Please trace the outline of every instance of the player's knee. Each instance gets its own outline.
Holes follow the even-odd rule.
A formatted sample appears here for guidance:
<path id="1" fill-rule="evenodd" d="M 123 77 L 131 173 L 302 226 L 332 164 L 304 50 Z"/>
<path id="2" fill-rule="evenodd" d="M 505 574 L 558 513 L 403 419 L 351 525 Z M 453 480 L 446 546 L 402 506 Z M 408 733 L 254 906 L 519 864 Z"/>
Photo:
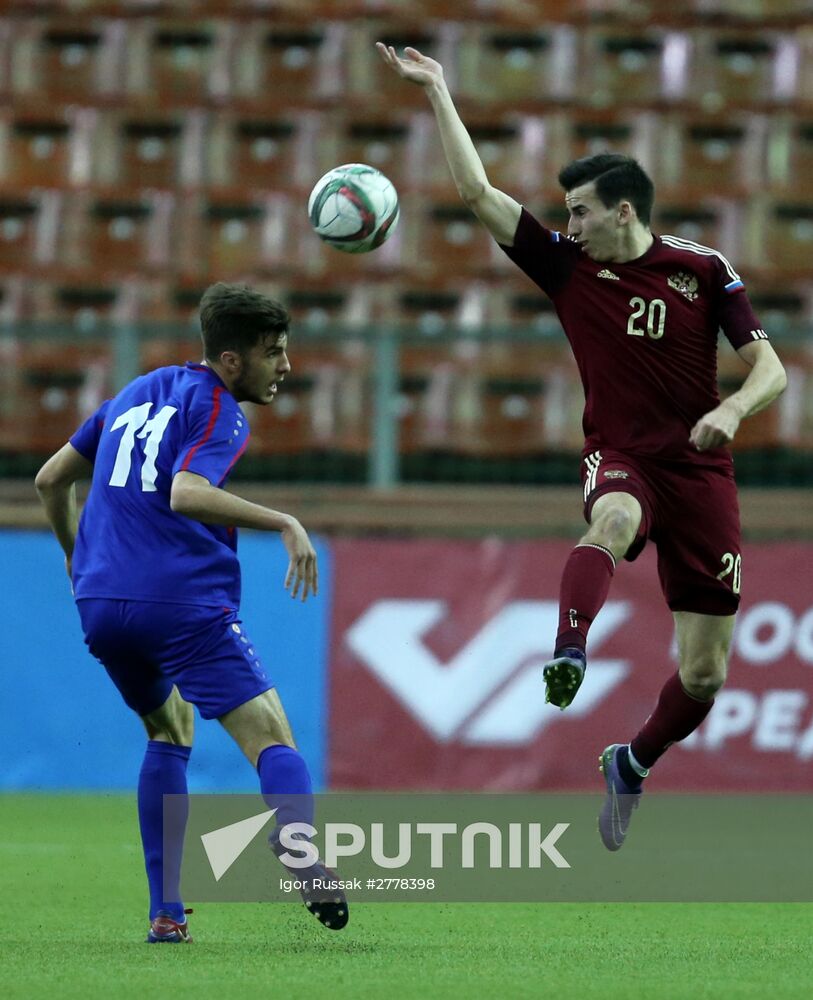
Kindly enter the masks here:
<path id="1" fill-rule="evenodd" d="M 157 713 L 143 719 L 147 734 L 149 739 L 184 746 L 192 746 L 194 733 L 194 714 L 192 705 L 179 700 L 172 707 L 171 711 L 164 711 L 157 717 Z"/>
<path id="2" fill-rule="evenodd" d="M 697 699 L 703 701 L 711 700 L 724 685 L 727 673 L 725 657 L 709 657 L 699 657 L 680 666 L 680 673 L 681 683 L 688 694 Z"/>
<path id="3" fill-rule="evenodd" d="M 620 504 L 614 504 L 604 508 L 592 522 L 585 540 L 606 546 L 614 551 L 625 551 L 633 541 L 638 527 L 639 519 L 633 511 Z"/>

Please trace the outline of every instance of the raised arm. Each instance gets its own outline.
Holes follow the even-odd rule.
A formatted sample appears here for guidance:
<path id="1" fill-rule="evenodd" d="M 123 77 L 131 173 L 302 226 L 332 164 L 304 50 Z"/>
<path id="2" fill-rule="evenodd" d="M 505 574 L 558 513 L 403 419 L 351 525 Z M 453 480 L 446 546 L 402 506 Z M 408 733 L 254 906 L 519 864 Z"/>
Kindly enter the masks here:
<path id="1" fill-rule="evenodd" d="M 398 58 L 394 48 L 379 42 L 376 46 L 383 60 L 402 78 L 423 87 L 433 109 L 438 125 L 445 155 L 454 181 L 461 198 L 499 243 L 512 246 L 522 206 L 508 195 L 490 184 L 481 160 L 471 139 L 457 112 L 445 82 L 442 66 L 436 61 L 423 55 L 415 49 L 406 47 L 404 58 Z"/>
<path id="2" fill-rule="evenodd" d="M 745 345 L 738 349 L 738 354 L 751 369 L 741 388 L 726 399 L 715 409 L 700 419 L 691 431 L 690 440 L 698 450 L 702 451 L 730 443 L 733 439 L 742 420 L 770 405 L 784 390 L 787 380 L 784 368 L 769 341 L 761 340 Z"/>
<path id="3" fill-rule="evenodd" d="M 205 477 L 185 471 L 176 473 L 171 485 L 170 504 L 173 511 L 206 524 L 240 527 L 279 532 L 289 556 L 289 563 L 284 585 L 296 598 L 300 589 L 303 602 L 310 594 L 318 593 L 317 556 L 305 530 L 297 519 L 292 516 L 252 502 L 212 485 Z"/>

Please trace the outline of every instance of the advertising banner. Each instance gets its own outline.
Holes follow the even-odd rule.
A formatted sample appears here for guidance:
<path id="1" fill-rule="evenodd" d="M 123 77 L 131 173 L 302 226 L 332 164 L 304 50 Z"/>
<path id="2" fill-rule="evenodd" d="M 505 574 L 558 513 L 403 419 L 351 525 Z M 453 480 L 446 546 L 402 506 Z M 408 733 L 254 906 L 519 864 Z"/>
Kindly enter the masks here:
<path id="1" fill-rule="evenodd" d="M 673 622 L 659 589 L 654 548 L 650 545 L 636 562 L 619 564 L 608 601 L 590 631 L 587 676 L 574 702 L 565 712 L 546 704 L 541 668 L 550 655 L 556 631 L 558 586 L 570 541 L 507 542 L 495 539 L 483 541 L 386 540 L 338 541 L 334 544 L 334 588 L 331 662 L 329 784 L 334 789 L 495 790 L 589 790 L 601 782 L 597 758 L 606 745 L 631 739 L 652 711 L 662 685 L 677 668 Z M 652 776 L 659 789 L 675 791 L 813 791 L 813 576 L 805 569 L 813 563 L 813 543 L 747 544 L 742 561 L 742 604 L 734 636 L 728 681 L 701 729 L 663 756 Z"/>
<path id="2" fill-rule="evenodd" d="M 0 719 L 4 740 L 3 766 L 0 770 L 0 790 L 133 789 L 137 781 L 146 739 L 141 721 L 125 705 L 103 668 L 86 649 L 60 548 L 52 536 L 44 532 L 0 531 L 0 563 L 7 569 L 9 582 L 4 597 L 7 625 L 0 634 Z M 319 599 L 293 602 L 282 586 L 289 560 L 279 537 L 246 531 L 239 540 L 243 582 L 242 619 L 266 671 L 277 686 L 316 787 L 323 786 L 326 724 L 326 656 L 332 583 L 330 549 L 322 539 L 315 540 L 320 562 Z M 191 791 L 254 791 L 257 786 L 257 774 L 218 722 L 195 720 L 195 743 L 188 772 Z"/>

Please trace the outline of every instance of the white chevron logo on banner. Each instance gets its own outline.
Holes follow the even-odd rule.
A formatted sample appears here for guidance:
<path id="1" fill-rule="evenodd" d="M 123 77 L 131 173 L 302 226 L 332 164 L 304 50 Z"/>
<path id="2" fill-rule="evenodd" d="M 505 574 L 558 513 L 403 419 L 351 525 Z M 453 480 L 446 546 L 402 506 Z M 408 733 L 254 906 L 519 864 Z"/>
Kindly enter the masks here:
<path id="1" fill-rule="evenodd" d="M 601 659 L 594 654 L 601 644 L 628 619 L 631 610 L 627 601 L 609 601 L 597 617 L 590 632 L 590 659 L 585 679 L 573 704 L 564 713 L 544 701 L 545 688 L 541 668 L 550 655 L 550 637 L 556 634 L 559 607 L 555 601 L 517 601 L 507 604 L 449 662 L 440 662 L 422 641 L 427 632 L 447 616 L 447 602 L 434 600 L 391 599 L 374 602 L 348 630 L 345 638 L 351 650 L 438 741 L 488 745 L 515 745 L 529 743 L 546 725 L 563 718 L 577 718 L 590 714 L 629 673 L 629 661 Z"/>

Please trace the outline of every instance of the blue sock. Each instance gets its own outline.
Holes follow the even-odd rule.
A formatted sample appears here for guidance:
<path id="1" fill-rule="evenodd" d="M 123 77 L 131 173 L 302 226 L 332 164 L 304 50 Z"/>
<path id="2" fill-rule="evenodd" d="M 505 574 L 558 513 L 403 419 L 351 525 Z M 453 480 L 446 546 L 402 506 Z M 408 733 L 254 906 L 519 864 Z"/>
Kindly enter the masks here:
<path id="1" fill-rule="evenodd" d="M 275 818 L 278 827 L 294 822 L 313 823 L 314 813 L 311 782 L 306 763 L 297 750 L 285 745 L 273 745 L 266 748 L 260 753 L 257 764 L 261 790 L 264 799 L 270 808 L 277 808 Z"/>
<path id="2" fill-rule="evenodd" d="M 164 910 L 180 923 L 184 920 L 184 908 L 180 898 L 180 870 L 185 828 L 188 809 L 179 809 L 176 803 L 172 811 L 172 830 L 168 832 L 168 851 L 164 854 L 163 794 L 187 794 L 186 768 L 192 748 L 151 740 L 147 744 L 138 784 L 138 810 L 141 835 L 150 895 L 150 920 L 154 919 L 159 910 Z M 166 873 L 168 898 L 164 899 L 164 877 Z"/>

